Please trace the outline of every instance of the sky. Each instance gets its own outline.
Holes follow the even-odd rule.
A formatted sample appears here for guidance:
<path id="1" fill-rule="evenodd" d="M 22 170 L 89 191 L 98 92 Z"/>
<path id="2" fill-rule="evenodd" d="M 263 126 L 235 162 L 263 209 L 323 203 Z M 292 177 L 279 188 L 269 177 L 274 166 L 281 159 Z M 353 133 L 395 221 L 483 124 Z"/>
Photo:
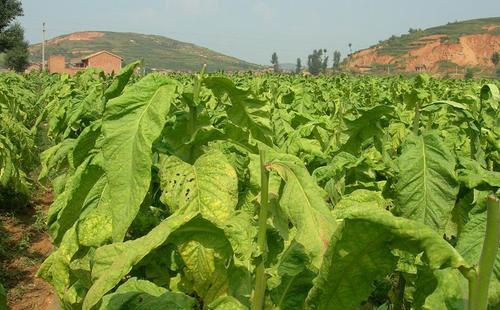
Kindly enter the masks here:
<path id="1" fill-rule="evenodd" d="M 47 22 L 47 38 L 78 31 L 88 30 L 130 32 L 161 35 L 206 47 L 219 52 L 258 64 L 269 64 L 273 52 L 277 52 L 280 63 L 295 63 L 299 56 L 304 64 L 313 49 L 326 48 L 329 54 L 338 49 L 344 57 L 348 52 L 348 44 L 352 43 L 353 51 L 368 47 L 391 36 L 406 33 L 409 28 L 425 28 L 441 25 L 451 21 L 500 16 L 500 0 L 293 0 L 87 0 L 83 1 L 65 0 L 23 0 L 24 16 L 19 19 L 26 32 L 26 37 L 32 44 L 42 41 L 42 22 Z"/>

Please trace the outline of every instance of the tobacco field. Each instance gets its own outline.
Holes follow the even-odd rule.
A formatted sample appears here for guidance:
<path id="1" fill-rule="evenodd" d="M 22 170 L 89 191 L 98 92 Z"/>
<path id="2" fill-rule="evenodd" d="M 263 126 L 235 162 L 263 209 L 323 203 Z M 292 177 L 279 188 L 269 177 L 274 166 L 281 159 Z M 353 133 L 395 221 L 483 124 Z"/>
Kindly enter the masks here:
<path id="1" fill-rule="evenodd" d="M 56 197 L 47 215 L 47 227 L 55 248 L 37 273 L 56 289 L 63 309 L 489 309 L 500 308 L 500 207 L 499 200 L 500 172 L 499 81 L 440 80 L 422 74 L 413 78 L 404 77 L 264 75 L 183 74 L 138 76 L 134 72 L 139 63 L 130 64 L 114 77 L 92 69 L 73 76 L 0 73 L 0 208 L 19 207 L 29 196 L 36 181 L 51 187 Z M 0 303 L 6 292 L 0 287 Z"/>

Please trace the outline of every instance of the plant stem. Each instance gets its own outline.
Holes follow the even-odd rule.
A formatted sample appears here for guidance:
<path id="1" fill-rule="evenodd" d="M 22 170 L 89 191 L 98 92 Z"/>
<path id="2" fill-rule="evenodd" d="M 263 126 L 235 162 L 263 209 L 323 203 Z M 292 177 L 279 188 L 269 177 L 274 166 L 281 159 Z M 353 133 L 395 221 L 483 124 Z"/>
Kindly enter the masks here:
<path id="1" fill-rule="evenodd" d="M 478 266 L 470 269 L 460 269 L 460 272 L 468 279 L 469 289 L 469 309 L 474 310 L 486 310 L 488 306 L 488 293 L 490 281 L 496 257 L 500 243 L 500 201 L 497 197 L 489 196 L 487 200 L 487 214 L 486 233 Z"/>
<path id="2" fill-rule="evenodd" d="M 201 88 L 203 81 L 206 68 L 206 64 L 204 64 L 199 74 L 200 75 L 195 75 L 195 79 L 193 87 L 193 104 L 189 104 L 189 109 L 190 117 L 188 125 L 188 132 L 190 139 L 194 133 L 197 121 L 197 117 L 198 113 L 197 107 L 200 105 L 199 101 Z M 189 149 L 188 158 L 189 163 L 192 160 L 193 146 L 192 144 Z"/>
<path id="3" fill-rule="evenodd" d="M 268 192 L 269 174 L 265 166 L 265 154 L 264 150 L 260 150 L 261 180 L 261 195 L 260 208 L 258 222 L 258 235 L 257 239 L 258 247 L 261 252 L 261 258 L 256 267 L 256 274 L 254 298 L 252 306 L 252 310 L 262 310 L 264 304 L 266 287 L 265 264 L 267 256 L 267 242 L 266 237 L 268 205 Z"/>
<path id="4" fill-rule="evenodd" d="M 478 291 L 477 302 L 477 308 L 470 308 L 480 310 L 487 309 L 488 301 L 488 293 L 490 281 L 500 241 L 500 201 L 497 197 L 489 196 L 487 202 L 487 218 L 486 233 L 478 268 L 478 280 L 477 287 Z"/>
<path id="5" fill-rule="evenodd" d="M 415 115 L 413 121 L 413 133 L 416 135 L 418 135 L 419 126 L 420 118 L 420 103 L 418 100 L 415 104 Z"/>
<path id="6" fill-rule="evenodd" d="M 477 286 L 477 282 L 478 274 L 476 268 L 469 269 L 471 270 L 460 269 L 460 272 L 467 278 L 468 282 L 468 295 L 469 301 L 468 299 L 469 307 L 467 307 L 471 310 L 475 309 L 476 305 L 478 304 L 477 299 L 478 296 L 477 291 L 478 291 Z"/>
<path id="7" fill-rule="evenodd" d="M 396 298 L 394 304 L 394 309 L 397 310 L 401 310 L 405 309 L 404 306 L 404 295 L 406 283 L 406 281 L 402 273 L 400 272 L 398 276 L 398 283 L 396 289 Z"/>

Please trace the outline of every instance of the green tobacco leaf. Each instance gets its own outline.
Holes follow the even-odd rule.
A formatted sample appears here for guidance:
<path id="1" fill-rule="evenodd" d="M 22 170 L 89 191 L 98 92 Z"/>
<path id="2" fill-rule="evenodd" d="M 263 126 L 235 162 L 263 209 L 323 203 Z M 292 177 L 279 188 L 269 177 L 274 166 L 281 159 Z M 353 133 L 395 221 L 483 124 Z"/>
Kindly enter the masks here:
<path id="1" fill-rule="evenodd" d="M 79 244 L 83 246 L 94 247 L 98 247 L 112 240 L 112 221 L 109 198 L 109 187 L 107 178 L 103 175 L 95 184 L 89 192 L 83 204 L 82 210 L 83 210 L 78 221 L 77 231 Z"/>
<path id="2" fill-rule="evenodd" d="M 417 309 L 422 309 L 431 310 L 438 309 L 461 310 L 468 309 L 468 285 L 467 281 L 458 270 L 450 268 L 439 270 L 432 270 L 423 266 L 418 269 L 413 305 Z"/>
<path id="3" fill-rule="evenodd" d="M 53 286 L 57 292 L 60 299 L 63 304 L 73 305 L 77 299 L 73 297 L 77 295 L 71 290 L 71 286 L 74 282 L 70 268 L 70 262 L 79 248 L 78 239 L 75 227 L 74 225 L 65 233 L 60 245 L 43 263 L 37 273 L 37 276 L 42 278 Z"/>
<path id="4" fill-rule="evenodd" d="M 7 309 L 7 295 L 5 290 L 2 284 L 0 282 L 0 309 Z"/>
<path id="5" fill-rule="evenodd" d="M 498 107 L 500 103 L 500 92 L 498 88 L 495 84 L 486 84 L 481 88 L 480 95 L 481 102 L 486 101 L 488 101 L 494 110 L 498 110 Z"/>
<path id="6" fill-rule="evenodd" d="M 186 293 L 196 292 L 203 300 L 207 304 L 229 293 L 229 270 L 226 265 L 229 259 L 232 255 L 232 249 L 222 230 L 203 219 L 197 218 L 181 228 L 172 236 L 171 242 L 177 246 L 177 250 L 184 262 L 182 282 L 187 289 Z"/>
<path id="7" fill-rule="evenodd" d="M 487 193 L 481 192 L 474 207 L 469 214 L 469 220 L 465 225 L 462 232 L 459 236 L 456 248 L 457 250 L 469 264 L 478 264 L 480 258 L 486 231 L 486 224 L 487 220 L 486 205 Z M 496 305 L 500 303 L 500 252 L 498 252 L 496 258 L 490 283 L 489 296 L 489 304 Z"/>
<path id="8" fill-rule="evenodd" d="M 342 197 L 342 198 L 335 206 L 335 210 L 340 210 L 338 209 L 360 206 L 372 206 L 378 208 L 386 208 L 390 203 L 383 197 L 381 192 L 376 192 L 363 189 L 359 189 L 354 191 L 351 193 Z"/>
<path id="9" fill-rule="evenodd" d="M 131 278 L 125 283 L 118 287 L 116 291 L 103 297 L 102 302 L 99 309 L 103 310 L 118 309 L 142 309 L 146 310 L 150 309 L 187 310 L 192 309 L 195 304 L 195 300 L 193 298 L 181 293 L 171 292 L 148 281 L 135 278 Z"/>
<path id="10" fill-rule="evenodd" d="M 219 298 L 210 304 L 208 305 L 208 309 L 213 310 L 248 310 L 249 308 L 245 306 L 237 299 L 231 296 L 225 296 L 220 298 Z"/>
<path id="11" fill-rule="evenodd" d="M 41 170 L 38 176 L 38 180 L 42 180 L 47 177 L 48 173 L 53 169 L 57 167 L 67 160 L 68 156 L 73 150 L 75 146 L 75 139 L 67 139 L 62 142 L 44 151 L 41 155 Z"/>
<path id="12" fill-rule="evenodd" d="M 257 226 L 252 217 L 248 214 L 243 212 L 239 212 L 227 220 L 223 229 L 226 236 L 233 250 L 235 264 L 242 266 L 250 270 L 253 268 L 252 259 L 255 249 L 255 245 L 254 240 L 256 240 L 257 234 Z"/>
<path id="13" fill-rule="evenodd" d="M 370 138 L 383 134 L 379 121 L 383 118 L 391 118 L 394 111 L 394 107 L 381 105 L 373 108 L 364 110 L 358 118 L 354 119 L 345 118 L 345 122 L 348 129 L 349 139 L 342 148 L 347 152 L 353 154 L 357 154 L 363 142 Z"/>
<path id="14" fill-rule="evenodd" d="M 306 297 L 309 291 L 312 287 L 312 281 L 316 275 L 306 267 L 308 263 L 309 259 L 307 255 L 304 251 L 304 247 L 294 241 L 291 244 L 283 254 L 277 267 L 277 273 L 280 278 L 280 284 L 271 290 L 270 294 L 273 301 L 278 309 L 303 309 Z"/>
<path id="15" fill-rule="evenodd" d="M 81 213 L 84 209 L 84 203 L 88 194 L 103 175 L 102 169 L 98 166 L 91 163 L 94 157 L 89 157 L 81 164 L 70 179 L 63 193 L 59 195 L 49 209 L 47 224 L 54 243 L 57 245 L 61 242 L 65 232 L 77 221 Z"/>
<path id="16" fill-rule="evenodd" d="M 119 96 L 122 92 L 125 87 L 128 83 L 135 70 L 140 63 L 140 61 L 136 61 L 131 63 L 122 69 L 118 75 L 114 78 L 111 84 L 106 90 L 103 96 L 104 96 L 105 100 L 107 101 Z"/>
<path id="17" fill-rule="evenodd" d="M 461 166 L 465 168 L 459 170 L 459 181 L 464 184 L 467 188 L 472 189 L 482 185 L 490 186 L 491 187 L 496 188 L 500 187 L 500 172 L 486 170 L 476 161 L 469 158 L 459 157 L 459 161 Z"/>
<path id="18" fill-rule="evenodd" d="M 235 124 L 243 128 L 247 128 L 251 133 L 253 138 L 262 142 L 268 145 L 272 145 L 271 136 L 271 129 L 269 107 L 265 102 L 254 97 L 250 91 L 236 87 L 231 79 L 220 77 L 209 77 L 204 80 L 204 84 L 216 94 L 220 98 L 225 94 L 229 95 L 230 105 L 227 109 L 227 113 L 230 120 Z"/>
<path id="19" fill-rule="evenodd" d="M 458 188 L 455 172 L 455 157 L 444 145 L 435 131 L 418 136 L 412 135 L 408 139 L 398 160 L 399 170 L 399 179 L 396 187 L 397 197 L 395 214 L 424 223 L 438 232 L 443 233 L 451 212 L 454 207 Z"/>
<path id="20" fill-rule="evenodd" d="M 161 201 L 167 205 L 172 212 L 179 211 L 180 212 L 199 211 L 204 218 L 222 226 L 231 216 L 235 209 L 238 199 L 238 179 L 235 170 L 228 162 L 225 156 L 219 152 L 211 152 L 202 156 L 192 165 L 186 163 L 174 156 L 167 157 L 163 157 L 160 166 L 161 187 L 163 191 Z"/>
<path id="21" fill-rule="evenodd" d="M 459 254 L 441 236 L 425 225 L 418 222 L 394 216 L 386 210 L 370 207 L 351 207 L 343 210 L 339 215 L 343 221 L 333 235 L 318 276 L 314 281 L 314 286 L 309 294 L 306 303 L 308 309 L 357 309 L 370 294 L 373 289 L 372 282 L 383 277 L 394 270 L 396 266 L 397 259 L 391 251 L 397 249 L 416 254 L 423 252 L 422 260 L 432 269 L 453 268 L 469 268 L 467 264 Z"/>
<path id="22" fill-rule="evenodd" d="M 89 192 L 83 204 L 83 210 L 78 219 L 70 229 L 66 231 L 57 249 L 44 262 L 40 268 L 38 275 L 54 286 L 63 303 L 73 306 L 77 303 L 83 301 L 83 291 L 76 288 L 78 280 L 86 277 L 90 277 L 90 270 L 86 271 L 84 276 L 80 270 L 76 275 L 74 269 L 81 269 L 73 267 L 75 254 L 81 249 L 85 247 L 98 247 L 111 239 L 111 232 L 112 228 L 111 221 L 109 214 L 108 202 L 103 199 L 107 186 L 107 180 L 103 175 L 95 184 Z"/>
<path id="23" fill-rule="evenodd" d="M 98 139 L 101 134 L 101 122 L 94 122 L 83 130 L 79 137 L 75 141 L 74 148 L 72 154 L 72 163 L 75 168 L 79 166 L 89 155 L 95 147 Z"/>
<path id="24" fill-rule="evenodd" d="M 92 271 L 92 279 L 95 280 L 88 292 L 83 303 L 83 309 L 90 309 L 98 303 L 105 294 L 109 291 L 126 275 L 133 269 L 131 268 L 143 259 L 148 254 L 163 244 L 172 233 L 195 217 L 197 213 L 185 213 L 180 215 L 173 215 L 163 221 L 156 227 L 143 237 L 131 241 L 115 243 L 98 248 L 95 253 L 94 265 Z"/>
<path id="25" fill-rule="evenodd" d="M 335 228 L 335 219 L 332 215 L 328 206 L 324 199 L 325 194 L 303 166 L 298 164 L 296 158 L 292 156 L 281 156 L 281 159 L 277 159 L 273 160 L 267 164 L 268 169 L 277 172 L 285 182 L 285 185 L 280 200 L 280 204 L 292 223 L 297 229 L 296 240 L 303 245 L 306 251 L 311 258 L 311 264 L 317 268 L 321 265 L 323 254 L 326 250 L 331 236 Z"/>
<path id="26" fill-rule="evenodd" d="M 166 117 L 171 105 L 178 96 L 178 83 L 164 76 L 152 74 L 126 89 L 121 96 L 110 100 L 107 104 L 102 123 L 103 139 L 102 149 L 104 156 L 104 168 L 108 177 L 109 184 L 112 189 L 109 193 L 113 202 L 112 208 L 113 220 L 113 239 L 118 242 L 123 239 L 128 228 L 134 219 L 149 188 L 151 179 L 152 157 L 152 145 L 154 140 L 158 138 L 164 126 Z"/>

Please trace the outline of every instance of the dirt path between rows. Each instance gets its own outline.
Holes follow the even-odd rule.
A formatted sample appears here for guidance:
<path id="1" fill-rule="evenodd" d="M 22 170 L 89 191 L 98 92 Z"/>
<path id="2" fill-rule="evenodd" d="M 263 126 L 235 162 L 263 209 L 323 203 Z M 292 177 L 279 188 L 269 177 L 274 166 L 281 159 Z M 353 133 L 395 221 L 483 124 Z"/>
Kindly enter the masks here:
<path id="1" fill-rule="evenodd" d="M 2 210 L 0 217 L 0 280 L 6 288 L 8 297 L 8 309 L 15 310 L 56 310 L 60 309 L 57 296 L 53 288 L 47 283 L 41 279 L 36 277 L 36 273 L 42 262 L 53 251 L 49 236 L 45 231 L 45 217 L 48 207 L 52 201 L 52 193 L 43 193 L 34 199 L 31 206 L 13 211 Z"/>

